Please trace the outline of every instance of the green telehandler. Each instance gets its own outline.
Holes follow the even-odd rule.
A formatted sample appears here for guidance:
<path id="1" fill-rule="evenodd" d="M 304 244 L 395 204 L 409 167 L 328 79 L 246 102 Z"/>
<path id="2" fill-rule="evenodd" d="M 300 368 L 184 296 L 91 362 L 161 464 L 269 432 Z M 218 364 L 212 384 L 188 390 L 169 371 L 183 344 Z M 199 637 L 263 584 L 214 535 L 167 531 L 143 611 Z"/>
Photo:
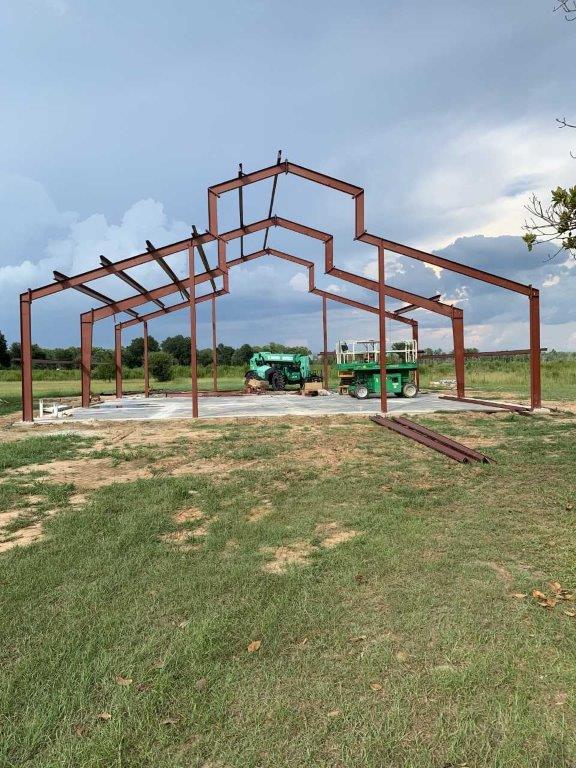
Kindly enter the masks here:
<path id="1" fill-rule="evenodd" d="M 311 372 L 310 356 L 301 354 L 294 354 L 263 352 L 256 352 L 249 361 L 249 369 L 245 376 L 245 382 L 252 380 L 267 381 L 271 389 L 278 391 L 286 389 L 286 385 L 296 385 L 301 386 L 307 382 L 320 382 L 322 378 Z"/>

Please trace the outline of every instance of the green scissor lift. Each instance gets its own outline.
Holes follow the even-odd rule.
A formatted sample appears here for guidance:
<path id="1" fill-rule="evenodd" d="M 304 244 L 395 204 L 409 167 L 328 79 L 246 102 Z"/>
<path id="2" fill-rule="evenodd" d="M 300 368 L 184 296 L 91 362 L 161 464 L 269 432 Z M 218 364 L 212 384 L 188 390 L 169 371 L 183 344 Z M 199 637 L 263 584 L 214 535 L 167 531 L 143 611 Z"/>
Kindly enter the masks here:
<path id="1" fill-rule="evenodd" d="M 379 342 L 374 340 L 338 341 L 336 352 L 337 365 L 340 381 L 340 393 L 346 392 L 350 395 L 359 399 L 364 399 L 374 396 L 380 396 L 381 387 Z M 415 397 L 418 391 L 417 378 L 417 346 L 415 341 L 407 341 L 397 345 L 392 349 L 386 351 L 386 392 L 401 397 Z"/>

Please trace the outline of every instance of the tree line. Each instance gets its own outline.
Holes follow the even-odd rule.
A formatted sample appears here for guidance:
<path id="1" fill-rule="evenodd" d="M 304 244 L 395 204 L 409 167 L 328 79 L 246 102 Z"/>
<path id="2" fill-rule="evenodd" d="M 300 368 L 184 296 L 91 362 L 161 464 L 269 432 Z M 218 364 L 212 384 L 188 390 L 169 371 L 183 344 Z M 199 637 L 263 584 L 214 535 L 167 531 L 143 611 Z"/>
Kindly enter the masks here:
<path id="1" fill-rule="evenodd" d="M 245 366 L 256 351 L 296 354 L 311 354 L 310 349 L 302 346 L 287 346 L 274 341 L 262 346 L 253 346 L 246 343 L 236 347 L 220 343 L 216 349 L 217 362 L 219 366 Z M 157 359 L 159 353 L 165 354 L 171 365 L 189 366 L 191 359 L 191 348 L 190 337 L 181 334 L 165 338 L 161 343 L 149 334 L 148 339 L 148 348 L 151 358 Z M 80 366 L 81 352 L 80 347 L 73 346 L 62 348 L 44 348 L 37 344 L 32 344 L 32 358 L 37 367 L 76 367 Z M 139 368 L 143 366 L 144 348 L 144 337 L 137 337 L 122 349 L 122 365 L 128 368 Z M 18 367 L 20 363 L 21 353 L 20 342 L 15 342 L 8 346 L 5 336 L 0 331 L 0 368 Z M 114 350 L 95 346 L 92 351 L 92 363 L 97 367 L 114 364 Z M 210 366 L 212 362 L 212 348 L 197 349 L 198 366 Z"/>

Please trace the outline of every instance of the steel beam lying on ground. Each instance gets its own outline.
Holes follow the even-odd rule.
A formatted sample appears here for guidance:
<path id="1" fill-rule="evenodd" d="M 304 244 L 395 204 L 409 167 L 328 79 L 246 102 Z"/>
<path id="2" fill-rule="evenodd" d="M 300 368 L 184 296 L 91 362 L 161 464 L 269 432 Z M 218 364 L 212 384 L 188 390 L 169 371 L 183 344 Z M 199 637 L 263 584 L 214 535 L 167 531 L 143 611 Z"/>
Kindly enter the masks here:
<path id="1" fill-rule="evenodd" d="M 422 426 L 403 417 L 386 417 L 379 415 L 374 415 L 369 418 L 375 423 L 441 453 L 461 463 L 477 462 L 482 463 L 493 463 L 490 458 L 446 436 Z"/>
<path id="2" fill-rule="evenodd" d="M 499 409 L 507 410 L 523 414 L 530 414 L 533 409 L 529 407 L 518 404 L 511 404 L 474 398 L 466 398 L 449 395 L 439 395 L 440 399 L 444 399 L 454 401 L 480 405 L 493 407 Z"/>

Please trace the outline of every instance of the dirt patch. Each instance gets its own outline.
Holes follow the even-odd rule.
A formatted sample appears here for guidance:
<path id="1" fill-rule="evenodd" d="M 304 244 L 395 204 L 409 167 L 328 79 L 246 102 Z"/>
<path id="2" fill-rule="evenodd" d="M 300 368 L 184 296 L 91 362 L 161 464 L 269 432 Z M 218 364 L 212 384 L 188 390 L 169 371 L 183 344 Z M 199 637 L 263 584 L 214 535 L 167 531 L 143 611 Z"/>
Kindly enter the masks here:
<path id="1" fill-rule="evenodd" d="M 8 540 L 0 542 L 0 554 L 10 550 L 16 547 L 24 547 L 38 541 L 44 537 L 44 519 L 55 514 L 57 510 L 51 510 L 45 513 L 43 520 L 32 522 L 26 527 L 18 529 Z M 18 517 L 22 510 L 15 512 L 10 512 L 2 514 L 0 518 L 0 535 L 2 535 L 2 529 L 10 520 Z"/>
<path id="2" fill-rule="evenodd" d="M 203 538 L 208 534 L 210 524 L 219 518 L 214 517 L 209 520 L 205 519 L 202 511 L 197 507 L 192 507 L 176 512 L 172 517 L 173 522 L 180 527 L 178 530 L 164 534 L 159 538 L 165 543 L 178 548 L 180 550 L 185 551 L 198 550 L 201 546 L 199 539 Z M 200 519 L 204 521 L 193 529 L 182 527 L 187 525 L 186 524 L 199 521 Z"/>
<path id="3" fill-rule="evenodd" d="M 206 521 L 196 528 L 190 532 L 191 537 L 196 538 L 201 538 L 206 536 L 208 532 L 210 522 Z"/>
<path id="4" fill-rule="evenodd" d="M 166 543 L 174 545 L 179 545 L 188 542 L 190 535 L 190 531 L 184 529 L 164 534 L 159 538 Z"/>
<path id="5" fill-rule="evenodd" d="M 260 552 L 269 559 L 263 566 L 263 570 L 269 573 L 282 574 L 292 565 L 306 565 L 309 561 L 310 555 L 322 549 L 332 549 L 360 534 L 352 529 L 346 529 L 336 522 L 317 524 L 314 534 L 321 539 L 319 545 L 314 545 L 311 541 L 301 540 L 276 548 L 270 547 L 261 547 Z"/>
<path id="6" fill-rule="evenodd" d="M 269 573 L 282 574 L 292 565 L 304 565 L 308 562 L 308 558 L 316 548 L 309 542 L 303 540 L 287 545 L 276 548 L 264 547 L 260 550 L 264 555 L 271 558 L 263 565 L 263 570 Z"/>
<path id="7" fill-rule="evenodd" d="M 68 503 L 73 506 L 78 506 L 82 505 L 86 503 L 88 498 L 86 494 L 74 494 L 69 498 Z"/>
<path id="8" fill-rule="evenodd" d="M 270 501 L 264 500 L 262 504 L 249 511 L 245 519 L 249 522 L 257 522 L 268 516 L 272 511 L 272 505 Z"/>
<path id="9" fill-rule="evenodd" d="M 247 462 L 214 462 L 210 460 L 192 460 L 186 455 L 176 457 L 171 457 L 152 462 L 145 459 L 138 459 L 118 462 L 111 458 L 92 458 L 86 457 L 76 460 L 59 460 L 41 464 L 32 464 L 5 472 L 6 477 L 19 476 L 34 472 L 42 473 L 47 479 L 60 483 L 71 483 L 80 491 L 91 490 L 114 484 L 133 482 L 140 479 L 147 479 L 158 475 L 179 476 L 190 474 L 211 474 L 215 478 L 226 476 L 232 471 L 246 466 Z"/>
<path id="10" fill-rule="evenodd" d="M 478 564 L 486 567 L 492 570 L 497 576 L 505 585 L 508 589 L 511 587 L 514 581 L 513 575 L 511 573 L 506 567 L 498 563 L 489 561 L 480 561 Z"/>
<path id="11" fill-rule="evenodd" d="M 321 542 L 321 546 L 328 549 L 331 549 L 357 536 L 358 532 L 352 529 L 345 529 L 336 522 L 318 524 L 316 527 L 316 534 L 322 538 Z"/>
<path id="12" fill-rule="evenodd" d="M 18 518 L 19 516 L 23 514 L 24 510 L 20 509 L 0 513 L 0 536 L 2 532 L 11 521 Z"/>
<path id="13" fill-rule="evenodd" d="M 203 517 L 203 514 L 199 508 L 195 507 L 191 507 L 191 508 L 180 511 L 174 515 L 173 519 L 175 523 L 180 524 L 197 521 Z"/>

